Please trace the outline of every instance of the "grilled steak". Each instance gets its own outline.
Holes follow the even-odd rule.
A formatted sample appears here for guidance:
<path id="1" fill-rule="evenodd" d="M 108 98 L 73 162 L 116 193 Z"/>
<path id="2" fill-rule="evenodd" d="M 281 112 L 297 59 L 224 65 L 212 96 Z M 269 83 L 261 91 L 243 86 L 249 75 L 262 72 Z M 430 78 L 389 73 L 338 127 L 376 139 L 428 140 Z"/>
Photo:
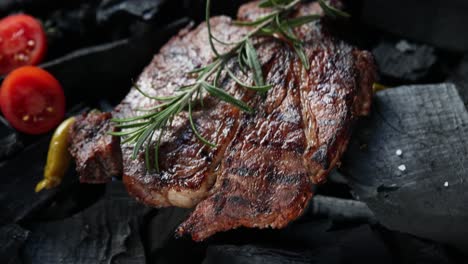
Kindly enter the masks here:
<path id="1" fill-rule="evenodd" d="M 203 106 L 194 111 L 194 119 L 200 133 L 218 146 L 210 148 L 198 140 L 191 129 L 186 112 L 178 116 L 163 137 L 160 150 L 160 173 L 146 171 L 143 152 L 136 160 L 131 159 L 132 145 L 122 145 L 123 169 L 123 180 L 130 194 L 146 204 L 157 207 L 171 206 L 188 207 L 196 206 L 189 219 L 180 226 L 177 232 L 181 234 L 190 234 L 196 240 L 202 240 L 217 232 L 242 226 L 251 227 L 283 227 L 302 213 L 312 195 L 311 184 L 323 182 L 327 174 L 336 164 L 346 147 L 354 120 L 359 116 L 369 113 L 371 97 L 371 86 L 375 79 L 375 68 L 370 53 L 356 49 L 332 37 L 327 31 L 322 20 L 296 28 L 296 33 L 305 43 L 305 51 L 311 62 L 311 69 L 306 71 L 294 51 L 286 42 L 271 38 L 257 39 L 256 44 L 266 82 L 274 86 L 264 95 L 247 90 L 225 77 L 221 78 L 222 86 L 231 94 L 247 103 L 256 110 L 254 114 L 248 114 L 231 105 L 210 97 L 205 97 Z M 210 62 L 214 58 L 208 42 L 206 25 L 202 24 L 193 30 L 184 30 L 168 42 L 141 75 L 137 83 L 142 90 L 151 95 L 163 96 L 172 94 L 176 88 L 193 82 L 186 73 Z M 142 95 L 133 88 L 112 114 L 116 117 L 126 117 L 142 114 L 137 110 L 151 107 L 158 103 Z M 230 17 L 212 17 L 211 22 L 213 34 L 222 40 L 233 41 L 241 38 L 250 29 L 234 26 Z M 269 11 L 257 7 L 258 1 L 241 6 L 238 15 L 239 20 L 253 20 Z M 320 13 L 320 7 L 315 4 L 300 5 L 296 15 Z M 226 51 L 228 47 L 219 45 L 218 51 Z M 253 83 L 252 79 L 246 77 L 243 81 Z M 79 151 L 74 151 L 74 157 L 80 157 Z M 82 180 L 86 181 L 87 176 L 82 173 Z M 103 152 L 95 155 L 109 155 Z M 100 141 L 94 144 L 104 144 Z"/>
<path id="2" fill-rule="evenodd" d="M 69 151 L 75 159 L 76 164 L 76 168 L 80 175 L 80 181 L 90 183 L 104 183 L 109 181 L 113 176 L 122 174 L 122 157 L 120 145 L 120 138 L 107 136 L 107 132 L 116 130 L 110 122 L 111 113 L 90 112 L 77 117 L 75 123 L 71 128 L 69 141 L 70 145 Z"/>

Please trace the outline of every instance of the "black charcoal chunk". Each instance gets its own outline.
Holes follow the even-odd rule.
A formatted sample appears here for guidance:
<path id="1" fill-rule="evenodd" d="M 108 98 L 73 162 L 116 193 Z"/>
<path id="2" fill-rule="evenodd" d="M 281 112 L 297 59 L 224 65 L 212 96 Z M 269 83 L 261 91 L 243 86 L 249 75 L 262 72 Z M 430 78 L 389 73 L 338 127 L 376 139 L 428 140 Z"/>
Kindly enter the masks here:
<path id="1" fill-rule="evenodd" d="M 6 120 L 4 120 L 0 115 L 0 162 L 10 158 L 24 148 L 24 145 L 18 134 L 8 125 Z"/>
<path id="2" fill-rule="evenodd" d="M 26 226 L 32 232 L 24 247 L 22 258 L 28 263 L 131 263 L 145 263 L 145 257 L 144 248 L 140 234 L 143 216 L 149 209 L 129 196 L 121 182 L 113 182 L 107 185 L 107 191 L 102 200 L 72 217 L 57 221 L 31 223 Z"/>
<path id="3" fill-rule="evenodd" d="M 406 38 L 428 43 L 447 49 L 458 51 L 468 51 L 468 36 L 464 25 L 468 25 L 468 16 L 465 15 L 468 8 L 468 2 L 464 0 L 451 0 L 447 1 L 433 0 L 412 0 L 414 1 L 400 0 L 391 1 L 385 0 L 364 0 L 361 18 L 366 24 L 398 35 Z"/>
<path id="4" fill-rule="evenodd" d="M 316 221 L 310 221 L 299 225 L 293 224 L 285 230 L 280 230 L 270 239 L 264 238 L 263 241 L 253 236 L 251 240 L 256 244 L 249 242 L 246 245 L 238 246 L 239 241 L 234 239 L 230 240 L 224 242 L 237 244 L 213 244 L 209 246 L 206 253 L 205 264 L 212 263 L 303 263 L 334 264 L 357 263 L 392 263 L 390 252 L 381 238 L 369 225 L 364 225 L 338 230 L 327 230 L 319 231 L 316 226 L 321 224 Z M 285 237 L 285 232 L 291 233 Z M 301 244 L 298 240 L 303 240 Z M 290 232 L 295 229 L 295 232 Z"/>
<path id="5" fill-rule="evenodd" d="M 112 102 L 119 102 L 128 91 L 128 87 L 132 86 L 132 79 L 140 73 L 144 66 L 148 64 L 152 57 L 161 46 L 166 42 L 168 38 L 174 34 L 187 24 L 187 20 L 182 19 L 163 27 L 157 29 L 153 28 L 149 28 L 144 32 L 134 38 L 117 41 L 105 44 L 77 50 L 63 57 L 46 63 L 41 66 L 53 74 L 62 83 L 67 100 L 67 105 L 73 105 L 83 101 L 90 102 L 100 101 L 104 98 Z M 132 54 L 132 59 L 129 60 L 128 54 Z"/>
<path id="6" fill-rule="evenodd" d="M 7 264 L 20 263 L 18 254 L 20 249 L 25 242 L 29 235 L 28 231 L 15 224 L 9 224 L 4 226 L 0 227 L 0 263 Z"/>
<path id="7" fill-rule="evenodd" d="M 203 259 L 206 245 L 203 243 L 199 243 L 192 241 L 189 237 L 177 238 L 175 236 L 175 230 L 188 216 L 192 210 L 188 209 L 171 207 L 169 208 L 163 208 L 152 212 L 152 215 L 148 215 L 148 224 L 146 225 L 145 240 L 148 253 L 149 263 L 167 264 L 174 263 L 200 263 Z"/>
<path id="8" fill-rule="evenodd" d="M 437 61 L 434 48 L 426 45 L 420 45 L 409 42 L 405 40 L 401 40 L 396 42 L 387 41 L 382 42 L 373 49 L 372 52 L 378 66 L 379 71 L 383 77 L 387 77 L 402 81 L 410 81 L 414 82 L 427 78 Z"/>
<path id="9" fill-rule="evenodd" d="M 249 263 L 254 264 L 258 263 L 261 264 L 265 263 L 273 264 L 277 263 L 292 264 L 302 264 L 311 263 L 311 259 L 306 252 L 297 252 L 275 249 L 259 247 L 252 245 L 237 246 L 233 245 L 217 245 L 208 247 L 207 251 L 207 255 L 202 264 L 215 264 L 219 263 L 230 264 L 244 264 Z"/>
<path id="10" fill-rule="evenodd" d="M 466 107 L 467 104 L 468 106 L 468 55 L 465 55 L 455 70 L 449 77 L 448 81 L 454 83 L 456 86 L 463 101 Z"/>
<path id="11" fill-rule="evenodd" d="M 372 116 L 359 126 L 344 158 L 344 167 L 349 177 L 349 181 L 357 197 L 368 204 L 379 222 L 390 229 L 402 231 L 422 237 L 468 249 L 468 230 L 465 225 L 468 221 L 468 196 L 466 190 L 468 186 L 468 114 L 454 85 L 450 84 L 436 84 L 432 85 L 404 86 L 385 90 L 376 94 Z"/>
<path id="12" fill-rule="evenodd" d="M 163 0 L 130 0 L 132 1 L 124 0 L 102 0 L 98 7 L 96 14 L 97 19 L 98 23 L 106 22 L 114 16 L 118 16 L 120 14 L 126 14 L 137 17 L 143 20 L 149 20 L 153 18 L 157 14 L 160 7 L 165 1 Z"/>
<path id="13" fill-rule="evenodd" d="M 46 137 L 40 140 L 36 143 L 31 145 L 0 167 L 1 184 L 0 185 L 0 224 L 15 223 L 29 216 L 36 211 L 51 203 L 55 196 L 62 191 L 78 182 L 77 178 L 71 170 L 65 175 L 64 180 L 60 186 L 50 190 L 46 190 L 39 193 L 34 192 L 35 186 L 43 177 L 44 168 L 46 161 L 50 138 Z"/>
<path id="14" fill-rule="evenodd" d="M 322 217 L 326 217 L 334 221 L 342 222 L 363 223 L 376 223 L 376 220 L 374 214 L 364 202 L 354 200 L 331 197 L 319 195 L 313 197 L 305 214 L 317 216 Z"/>
<path id="15" fill-rule="evenodd" d="M 19 139 L 19 135 L 17 133 L 13 133 L 1 139 L 0 140 L 0 147 L 1 145 L 0 152 L 0 162 L 10 158 L 14 156 L 16 154 L 21 150 L 22 150 L 24 146 L 22 141 Z"/>
<path id="16" fill-rule="evenodd" d="M 447 247 L 441 244 L 419 238 L 411 235 L 398 232 L 393 232 L 387 231 L 383 232 L 387 243 L 391 249 L 397 263 L 414 263 L 437 264 L 441 264 L 460 263 L 457 259 L 459 258 L 458 254 L 454 254 L 454 251 L 449 251 Z"/>

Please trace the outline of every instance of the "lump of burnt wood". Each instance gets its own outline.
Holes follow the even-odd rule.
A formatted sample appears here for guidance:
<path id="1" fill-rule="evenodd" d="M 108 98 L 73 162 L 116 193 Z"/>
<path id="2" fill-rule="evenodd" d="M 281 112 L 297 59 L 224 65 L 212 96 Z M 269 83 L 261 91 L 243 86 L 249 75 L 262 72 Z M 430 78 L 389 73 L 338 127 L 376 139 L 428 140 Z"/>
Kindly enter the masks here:
<path id="1" fill-rule="evenodd" d="M 357 196 L 369 205 L 378 221 L 388 228 L 468 249 L 468 230 L 466 226 L 468 215 L 466 208 L 468 197 L 466 190 L 468 185 L 468 114 L 454 85 L 450 84 L 404 86 L 377 92 L 375 100 L 375 110 L 368 121 L 362 123 L 351 143 L 345 158 L 343 167 L 349 175 L 349 182 Z M 401 150 L 401 155 L 396 155 L 396 150 Z M 367 148 L 360 148 L 364 143 Z"/>
<path id="2" fill-rule="evenodd" d="M 0 116 L 0 163 L 5 160 L 10 158 L 21 150 L 24 146 L 24 145 L 18 133 L 8 125 L 6 120 Z"/>
<path id="3" fill-rule="evenodd" d="M 409 81 L 414 82 L 421 81 L 428 77 L 437 61 L 437 57 L 435 54 L 435 49 L 429 46 L 412 43 L 405 40 L 401 40 L 397 42 L 393 41 L 383 41 L 376 47 L 372 51 L 376 61 L 381 77 L 389 78 L 389 82 L 396 81 Z"/>
<path id="4" fill-rule="evenodd" d="M 35 193 L 34 189 L 36 185 L 42 178 L 48 150 L 50 138 L 46 137 L 29 146 L 0 167 L 1 182 L 0 187 L 0 224 L 15 223 L 24 219 L 46 205 L 60 192 L 74 184 L 77 184 L 77 180 L 73 177 L 75 173 L 70 170 L 67 172 L 61 185 L 56 188 L 39 193 Z"/>
<path id="5" fill-rule="evenodd" d="M 128 196 L 122 183 L 115 181 L 108 184 L 105 196 L 95 204 L 81 212 L 71 217 L 54 221 L 29 223 L 25 224 L 31 233 L 22 251 L 22 259 L 27 263 L 46 263 L 50 264 L 69 263 L 117 263 L 136 264 L 145 263 L 145 256 L 142 239 L 140 235 L 143 218 L 149 209 Z"/>
<path id="6" fill-rule="evenodd" d="M 19 251 L 27 239 L 30 233 L 29 231 L 25 230 L 19 226 L 15 224 L 8 224 L 0 227 L 0 263 L 10 264 L 21 263 L 19 255 Z"/>
<path id="7" fill-rule="evenodd" d="M 70 130 L 70 152 L 76 162 L 76 169 L 80 177 L 80 182 L 95 183 L 104 183 L 110 181 L 112 177 L 120 175 L 122 171 L 122 158 L 120 144 L 120 138 L 109 135 L 108 132 L 117 130 L 112 125 L 110 121 L 112 115 L 109 113 L 103 113 L 92 111 L 92 112 L 83 114 L 77 118 Z"/>

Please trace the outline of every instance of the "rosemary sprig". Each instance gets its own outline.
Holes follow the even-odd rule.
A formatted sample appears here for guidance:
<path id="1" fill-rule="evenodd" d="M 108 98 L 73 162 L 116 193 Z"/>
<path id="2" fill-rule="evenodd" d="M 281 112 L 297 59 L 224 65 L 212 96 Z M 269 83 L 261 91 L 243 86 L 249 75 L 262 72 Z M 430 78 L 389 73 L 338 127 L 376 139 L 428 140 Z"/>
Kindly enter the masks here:
<path id="1" fill-rule="evenodd" d="M 198 131 L 197 126 L 193 118 L 193 108 L 198 102 L 203 106 L 202 97 L 207 94 L 231 104 L 248 113 L 254 112 L 249 105 L 231 95 L 218 85 L 219 79 L 223 72 L 241 87 L 260 92 L 267 92 L 272 86 L 265 83 L 260 61 L 252 39 L 258 36 L 270 36 L 285 40 L 294 49 L 304 68 L 308 70 L 310 65 L 301 40 L 293 33 L 295 28 L 321 18 L 316 15 L 305 16 L 294 18 L 287 17 L 301 1 L 299 0 L 265 0 L 260 2 L 259 6 L 263 8 L 270 8 L 272 12 L 253 21 L 246 22 L 242 21 L 234 22 L 239 26 L 247 26 L 253 28 L 237 42 L 228 43 L 219 39 L 213 35 L 209 21 L 211 0 L 206 0 L 206 22 L 208 34 L 209 44 L 215 56 L 212 62 L 207 65 L 187 73 L 193 76 L 193 83 L 176 89 L 174 95 L 163 97 L 151 96 L 143 91 L 138 86 L 134 86 L 142 95 L 161 103 L 151 109 L 141 110 L 147 113 L 138 116 L 113 120 L 122 131 L 118 132 L 110 132 L 111 135 L 123 137 L 123 144 L 134 144 L 132 158 L 136 159 L 140 151 L 144 146 L 145 160 L 147 170 L 155 169 L 159 173 L 159 149 L 162 137 L 174 118 L 184 110 L 188 110 L 188 119 L 195 136 L 202 142 L 211 148 L 217 146 L 203 137 Z M 244 83 L 227 65 L 232 60 L 241 69 L 241 73 L 247 76 L 251 74 L 254 84 Z M 327 4 L 322 0 L 318 1 L 327 15 L 334 18 L 349 15 Z M 150 154 L 153 137 L 157 133 L 157 137 L 154 143 L 154 166 L 151 167 Z M 222 45 L 229 46 L 229 50 L 221 54 L 216 47 L 216 43 Z"/>

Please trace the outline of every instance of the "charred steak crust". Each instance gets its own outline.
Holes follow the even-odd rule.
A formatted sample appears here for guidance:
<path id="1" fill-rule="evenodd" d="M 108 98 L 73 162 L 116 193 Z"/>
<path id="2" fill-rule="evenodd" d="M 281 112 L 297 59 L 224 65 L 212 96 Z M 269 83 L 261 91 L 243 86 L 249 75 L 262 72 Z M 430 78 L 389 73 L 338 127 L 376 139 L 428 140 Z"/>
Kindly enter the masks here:
<path id="1" fill-rule="evenodd" d="M 329 171 L 335 166 L 345 149 L 356 117 L 369 113 L 371 101 L 371 87 L 376 77 L 374 61 L 368 52 L 358 50 L 332 37 L 324 28 L 322 21 L 299 27 L 295 33 L 305 41 L 305 51 L 311 63 L 311 70 L 305 71 L 294 51 L 284 42 L 269 38 L 255 40 L 266 82 L 274 86 L 265 96 L 242 88 L 225 76 L 221 78 L 222 85 L 229 93 L 246 102 L 255 109 L 255 114 L 245 114 L 234 107 L 211 97 L 204 98 L 204 107 L 194 110 L 194 119 L 200 133 L 210 141 L 218 145 L 214 148 L 207 147 L 197 139 L 190 128 L 186 114 L 177 116 L 162 139 L 159 162 L 162 172 L 146 171 L 143 152 L 136 160 L 131 159 L 132 145 L 122 145 L 123 165 L 123 180 L 130 194 L 146 204 L 157 207 L 171 206 L 196 207 L 193 213 L 177 230 L 178 235 L 190 234 L 194 240 L 202 240 L 217 232 L 242 226 L 263 228 L 267 227 L 282 228 L 302 213 L 312 195 L 311 185 L 324 181 Z M 138 86 L 148 94 L 163 96 L 172 94 L 175 88 L 192 82 L 185 73 L 208 63 L 214 58 L 208 43 L 206 26 L 203 24 L 192 30 L 184 30 L 170 40 L 139 77 Z M 138 114 L 137 110 L 154 106 L 157 102 L 144 97 L 133 88 L 112 114 L 116 117 L 127 117 Z M 228 42 L 241 38 L 249 29 L 234 26 L 230 17 L 212 17 L 211 22 L 213 34 Z M 269 11 L 258 7 L 258 1 L 241 6 L 238 13 L 238 20 L 253 20 Z M 315 14 L 323 12 L 317 4 L 306 4 L 299 7 L 296 15 Z M 254 83 L 250 76 L 242 80 L 247 83 Z M 229 47 L 219 45 L 218 49 L 221 53 Z M 230 64 L 231 69 L 238 70 L 235 64 Z"/>
<path id="2" fill-rule="evenodd" d="M 112 113 L 105 113 L 92 112 L 85 113 L 78 117 L 73 125 L 70 129 L 70 138 L 69 136 L 70 146 L 69 150 L 76 162 L 76 169 L 80 177 L 80 182 L 91 183 L 104 183 L 110 181 L 112 177 L 121 175 L 122 171 L 122 157 L 120 145 L 120 138 L 109 136 L 107 132 L 117 130 L 112 125 L 110 121 Z"/>

